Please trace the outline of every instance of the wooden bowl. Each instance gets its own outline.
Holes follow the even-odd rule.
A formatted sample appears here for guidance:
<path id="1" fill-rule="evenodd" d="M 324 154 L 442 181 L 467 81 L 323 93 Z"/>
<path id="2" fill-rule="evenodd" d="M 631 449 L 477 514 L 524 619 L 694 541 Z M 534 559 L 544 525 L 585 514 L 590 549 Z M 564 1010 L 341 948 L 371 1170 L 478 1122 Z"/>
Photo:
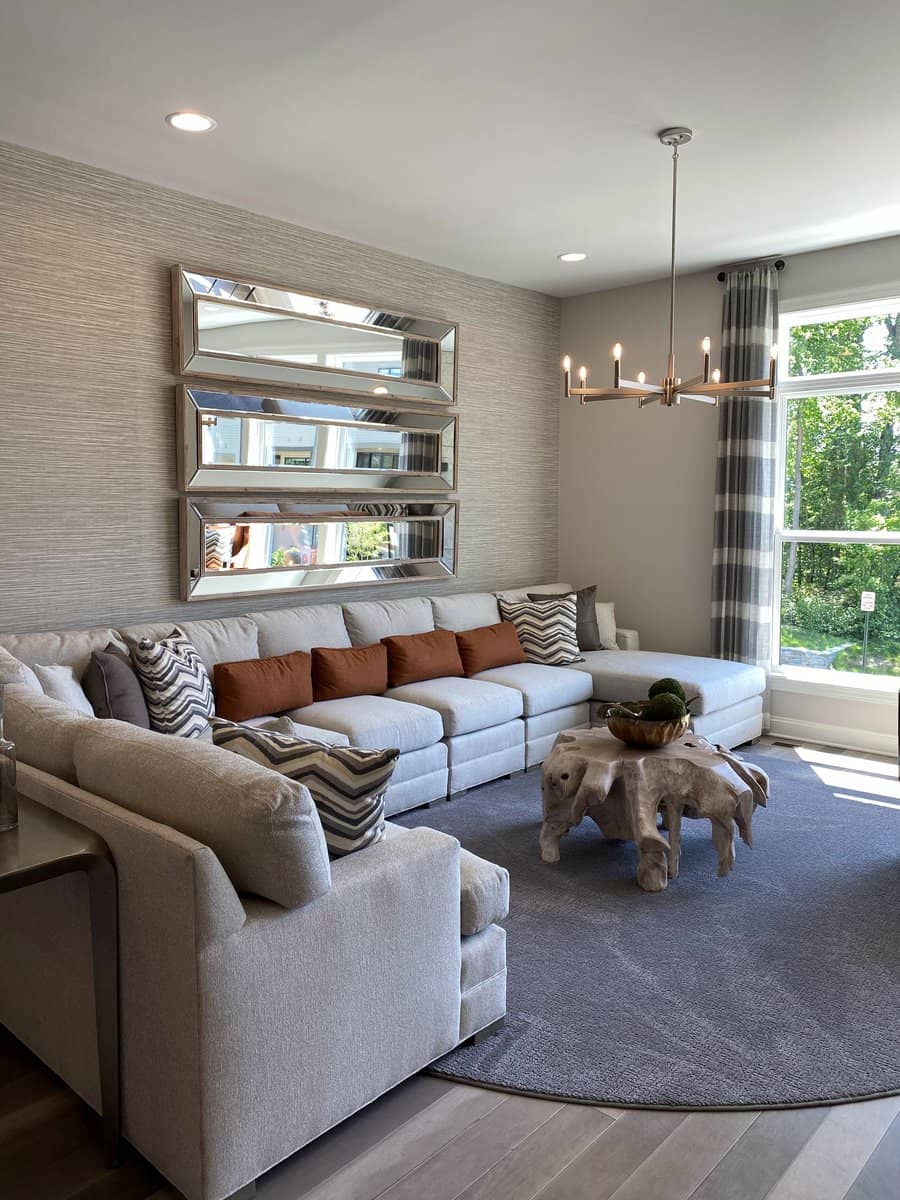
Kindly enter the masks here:
<path id="1" fill-rule="evenodd" d="M 659 748 L 669 744 L 681 737 L 688 731 L 690 723 L 690 714 L 676 720 L 664 721 L 653 721 L 636 717 L 628 718 L 617 715 L 608 715 L 607 720 L 607 727 L 614 736 L 629 746 L 646 749 Z"/>

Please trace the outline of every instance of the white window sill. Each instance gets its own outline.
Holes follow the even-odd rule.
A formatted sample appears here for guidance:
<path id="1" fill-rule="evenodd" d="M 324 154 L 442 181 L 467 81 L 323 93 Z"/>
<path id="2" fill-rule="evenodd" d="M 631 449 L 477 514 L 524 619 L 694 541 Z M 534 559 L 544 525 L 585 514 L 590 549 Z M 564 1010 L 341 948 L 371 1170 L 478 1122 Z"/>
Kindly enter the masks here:
<path id="1" fill-rule="evenodd" d="M 892 702 L 900 689 L 900 678 L 799 667 L 780 666 L 768 672 L 768 687 L 771 692 L 788 692 L 800 694 L 826 696 L 881 703 Z"/>

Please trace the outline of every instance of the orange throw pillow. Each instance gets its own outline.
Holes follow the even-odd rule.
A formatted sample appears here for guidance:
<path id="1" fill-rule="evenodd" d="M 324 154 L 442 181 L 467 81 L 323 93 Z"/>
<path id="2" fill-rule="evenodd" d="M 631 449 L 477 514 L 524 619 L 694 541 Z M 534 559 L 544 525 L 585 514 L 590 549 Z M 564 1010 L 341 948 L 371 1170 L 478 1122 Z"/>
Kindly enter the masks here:
<path id="1" fill-rule="evenodd" d="M 237 662 L 215 664 L 213 672 L 213 686 L 217 716 L 235 722 L 245 721 L 253 717 L 280 713 L 311 704 L 313 699 L 311 672 L 311 656 L 307 653 L 298 651 L 283 655 Z"/>
<path id="2" fill-rule="evenodd" d="M 313 647 L 312 652 L 312 667 L 313 689 L 315 701 L 331 700 L 360 695 L 376 695 L 384 692 L 388 685 L 388 650 L 382 643 L 372 645 L 342 649 Z"/>
<path id="3" fill-rule="evenodd" d="M 525 662 L 526 658 L 518 637 L 515 625 L 511 622 L 501 622 L 496 624 L 456 633 L 456 641 L 466 676 L 471 676 L 491 668 Z"/>
<path id="4" fill-rule="evenodd" d="M 437 630 L 420 634 L 391 636 L 382 639 L 382 644 L 387 648 L 389 684 L 393 687 L 435 678 L 463 676 L 464 670 L 454 633 L 449 630 Z"/>

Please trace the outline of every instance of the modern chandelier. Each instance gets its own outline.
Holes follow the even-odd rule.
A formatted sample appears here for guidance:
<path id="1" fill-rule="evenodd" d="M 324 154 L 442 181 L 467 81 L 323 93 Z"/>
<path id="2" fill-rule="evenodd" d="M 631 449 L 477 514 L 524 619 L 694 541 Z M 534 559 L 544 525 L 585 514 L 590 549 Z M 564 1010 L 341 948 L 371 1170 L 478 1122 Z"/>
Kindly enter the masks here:
<path id="1" fill-rule="evenodd" d="M 672 193 L 669 339 L 666 377 L 658 385 L 647 383 L 645 373 L 640 371 L 636 381 L 621 378 L 622 344 L 617 342 L 612 348 L 613 366 L 613 386 L 609 388 L 588 387 L 588 368 L 582 365 L 578 372 L 580 386 L 572 388 L 570 356 L 563 359 L 564 397 L 578 396 L 582 404 L 621 397 L 636 397 L 641 408 L 657 401 L 666 408 L 680 403 L 682 398 L 718 407 L 720 395 L 736 393 L 774 398 L 778 346 L 772 347 L 768 378 L 721 382 L 721 368 L 710 369 L 711 338 L 705 336 L 701 342 L 703 373 L 685 381 L 675 375 L 675 290 L 677 187 L 679 148 L 692 140 L 693 131 L 686 127 L 673 127 L 661 131 L 658 136 L 661 144 L 672 148 Z"/>

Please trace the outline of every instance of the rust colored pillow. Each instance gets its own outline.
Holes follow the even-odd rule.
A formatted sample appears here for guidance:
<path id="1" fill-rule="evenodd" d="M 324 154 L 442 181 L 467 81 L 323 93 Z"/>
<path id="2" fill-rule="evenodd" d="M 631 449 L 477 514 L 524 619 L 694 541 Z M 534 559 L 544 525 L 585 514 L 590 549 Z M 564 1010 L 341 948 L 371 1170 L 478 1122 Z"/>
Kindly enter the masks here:
<path id="1" fill-rule="evenodd" d="M 300 651 L 278 656 L 228 663 L 215 664 L 213 672 L 213 686 L 217 716 L 234 722 L 241 722 L 253 717 L 280 713 L 309 705 L 313 700 L 310 654 Z"/>
<path id="2" fill-rule="evenodd" d="M 449 630 L 437 630 L 420 634 L 391 636 L 382 639 L 382 644 L 387 647 L 389 683 L 391 687 L 440 677 L 463 676 L 464 670 L 454 633 Z"/>
<path id="3" fill-rule="evenodd" d="M 491 668 L 525 662 L 526 658 L 513 622 L 504 622 L 456 633 L 457 645 L 466 676 L 471 676 Z"/>
<path id="4" fill-rule="evenodd" d="M 382 643 L 365 646 L 342 649 L 312 647 L 312 672 L 314 697 L 316 702 L 360 695 L 381 695 L 388 687 L 388 650 Z"/>

